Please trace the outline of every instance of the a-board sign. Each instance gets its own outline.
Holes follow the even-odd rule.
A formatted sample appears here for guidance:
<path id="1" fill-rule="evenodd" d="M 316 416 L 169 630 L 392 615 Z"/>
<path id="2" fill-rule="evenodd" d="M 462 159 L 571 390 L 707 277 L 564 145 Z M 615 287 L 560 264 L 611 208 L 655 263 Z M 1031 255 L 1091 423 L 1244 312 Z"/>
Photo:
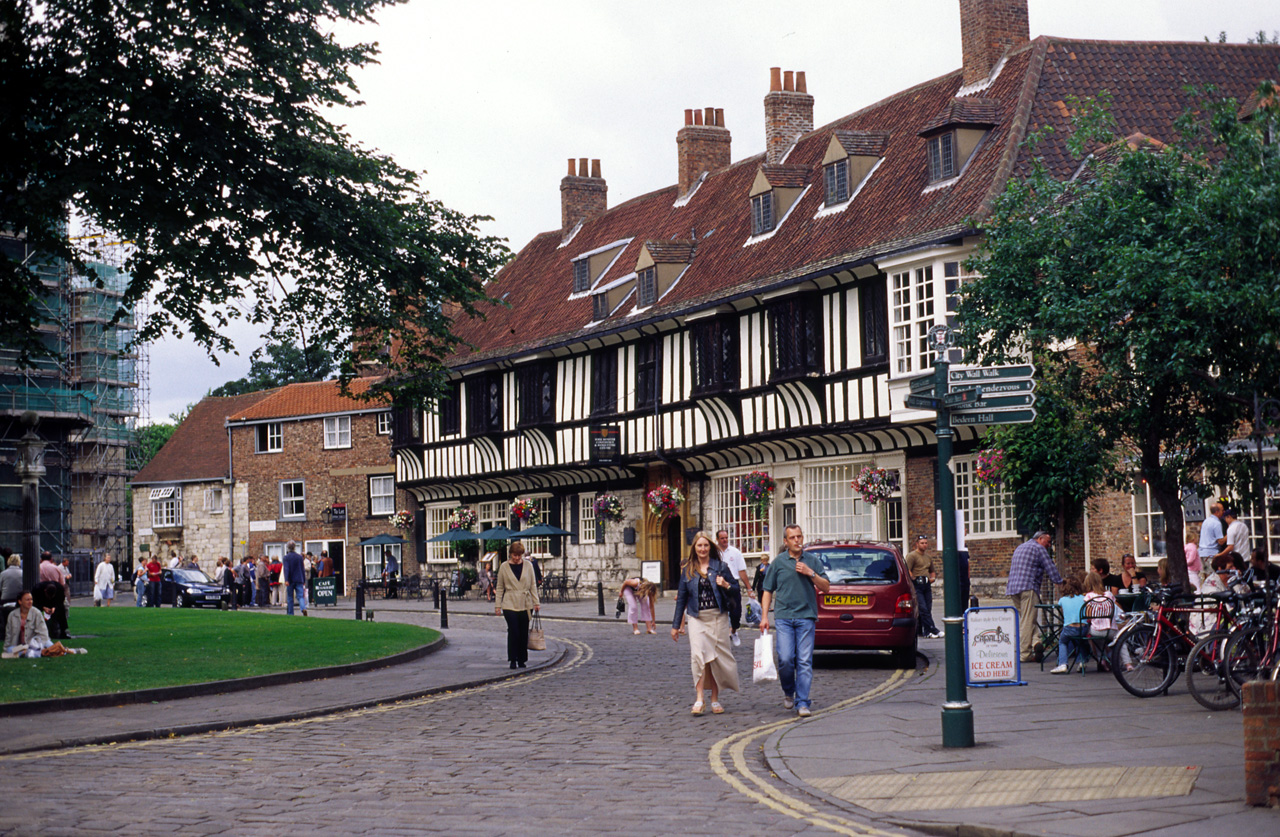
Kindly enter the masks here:
<path id="1" fill-rule="evenodd" d="M 311 582 L 311 605 L 322 605 L 337 606 L 337 578 L 333 576 L 315 578 Z"/>
<path id="2" fill-rule="evenodd" d="M 590 445 L 589 443 L 590 462 L 607 463 L 617 464 L 621 462 L 621 432 L 618 426 L 591 426 L 589 430 Z"/>
<path id="3" fill-rule="evenodd" d="M 969 608 L 965 613 L 965 650 L 967 679 L 969 686 L 1021 685 L 1018 633 L 1018 610 L 1012 607 Z"/>

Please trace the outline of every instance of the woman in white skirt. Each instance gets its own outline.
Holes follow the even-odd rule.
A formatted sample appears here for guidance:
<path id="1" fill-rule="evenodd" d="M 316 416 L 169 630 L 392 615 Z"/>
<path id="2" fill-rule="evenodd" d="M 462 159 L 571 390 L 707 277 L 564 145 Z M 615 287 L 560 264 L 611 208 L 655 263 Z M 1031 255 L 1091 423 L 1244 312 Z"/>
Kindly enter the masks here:
<path id="1" fill-rule="evenodd" d="M 111 606 L 114 598 L 114 586 L 116 582 L 116 575 L 114 566 L 111 562 L 111 554 L 104 554 L 95 572 L 95 606 Z"/>
<path id="2" fill-rule="evenodd" d="M 708 532 L 698 532 L 682 568 L 671 632 L 672 640 L 678 642 L 683 619 L 690 639 L 692 676 L 694 680 L 695 698 L 691 711 L 696 716 L 704 713 L 704 691 L 710 689 L 712 714 L 722 714 L 724 710 L 718 699 L 721 687 L 739 692 L 737 667 L 731 648 L 727 597 L 724 592 L 739 586 L 728 567 L 720 558 L 719 551 Z"/>

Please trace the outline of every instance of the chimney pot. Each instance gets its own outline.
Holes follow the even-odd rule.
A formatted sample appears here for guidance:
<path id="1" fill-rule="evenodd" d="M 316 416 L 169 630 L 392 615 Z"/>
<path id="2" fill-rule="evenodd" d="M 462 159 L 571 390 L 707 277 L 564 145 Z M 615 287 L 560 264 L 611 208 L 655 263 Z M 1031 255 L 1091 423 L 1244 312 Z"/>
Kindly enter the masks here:
<path id="1" fill-rule="evenodd" d="M 770 68 L 770 91 L 778 91 L 782 90 L 781 73 L 781 67 Z"/>
<path id="2" fill-rule="evenodd" d="M 796 92 L 807 93 L 807 88 L 805 75 L 805 71 L 797 71 L 795 77 Z"/>
<path id="3" fill-rule="evenodd" d="M 794 89 L 793 71 L 784 71 L 783 76 L 783 91 L 794 92 L 795 88 Z"/>
<path id="4" fill-rule="evenodd" d="M 578 172 L 578 176 L 583 177 L 588 177 L 588 158 L 579 158 Z"/>
<path id="5" fill-rule="evenodd" d="M 685 126 L 677 132 L 678 170 L 677 184 L 680 196 L 687 194 L 703 174 L 720 170 L 729 166 L 731 162 L 731 135 L 724 128 L 723 109 L 708 108 L 686 110 Z"/>
<path id="6" fill-rule="evenodd" d="M 701 126 L 703 123 L 703 115 L 701 110 L 694 110 L 693 114 L 694 118 L 694 126 Z"/>
<path id="7" fill-rule="evenodd" d="M 706 107 L 704 113 L 704 124 L 710 126 L 716 125 L 715 116 L 715 109 L 712 107 Z"/>
<path id="8" fill-rule="evenodd" d="M 599 179 L 602 177 L 601 172 L 601 162 L 598 158 L 591 161 L 591 178 Z"/>
<path id="9" fill-rule="evenodd" d="M 576 176 L 576 162 L 574 158 L 568 158 L 568 171 L 567 176 L 572 177 Z"/>
<path id="10" fill-rule="evenodd" d="M 607 209 L 607 186 L 601 176 L 600 160 L 591 160 L 590 169 L 588 165 L 588 158 L 568 159 L 568 176 L 560 183 L 562 219 L 562 231 L 567 232 L 581 221 L 603 214 Z"/>
<path id="11" fill-rule="evenodd" d="M 781 90 L 774 86 L 765 98 L 766 162 L 778 164 L 800 136 L 813 130 L 813 97 L 808 93 L 804 74 L 787 71 L 783 75 Z M 777 81 L 777 73 L 773 72 L 773 81 Z M 799 80 L 799 90 L 795 83 Z"/>
<path id="12" fill-rule="evenodd" d="M 693 124 L 693 113 L 692 109 L 685 109 L 684 114 L 684 124 L 687 126 Z"/>
<path id="13" fill-rule="evenodd" d="M 718 108 L 715 110 L 716 122 L 717 127 L 725 127 L 724 116 L 724 112 L 722 108 Z"/>

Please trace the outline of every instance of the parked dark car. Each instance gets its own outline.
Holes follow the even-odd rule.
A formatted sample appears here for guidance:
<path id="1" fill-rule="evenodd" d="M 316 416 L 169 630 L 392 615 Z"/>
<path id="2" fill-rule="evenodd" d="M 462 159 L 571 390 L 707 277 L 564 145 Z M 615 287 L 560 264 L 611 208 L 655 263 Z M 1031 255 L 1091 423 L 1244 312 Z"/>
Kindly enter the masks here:
<path id="1" fill-rule="evenodd" d="M 827 594 L 819 594 L 815 644 L 818 649 L 888 650 L 892 652 L 895 666 L 914 669 L 916 659 L 918 610 L 915 592 L 899 550 L 891 544 L 862 542 L 819 542 L 805 546 L 806 555 L 819 557 L 831 584 Z"/>
<path id="2" fill-rule="evenodd" d="M 162 571 L 161 603 L 185 607 L 201 606 L 226 607 L 230 602 L 230 592 L 214 581 L 199 568 L 167 568 Z"/>

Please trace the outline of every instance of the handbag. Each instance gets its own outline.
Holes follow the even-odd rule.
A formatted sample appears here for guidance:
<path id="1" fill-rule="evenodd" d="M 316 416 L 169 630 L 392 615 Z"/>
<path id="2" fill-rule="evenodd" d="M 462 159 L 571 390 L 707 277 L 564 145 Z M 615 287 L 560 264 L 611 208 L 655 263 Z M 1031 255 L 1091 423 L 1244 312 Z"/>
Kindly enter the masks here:
<path id="1" fill-rule="evenodd" d="M 535 612 L 531 620 L 528 636 L 527 648 L 530 650 L 542 651 L 546 650 L 546 643 L 541 621 L 539 614 Z"/>
<path id="2" fill-rule="evenodd" d="M 753 676 L 753 682 L 758 683 L 778 680 L 778 675 L 774 657 L 774 637 L 772 633 L 764 632 L 756 641 L 754 651 Z"/>

